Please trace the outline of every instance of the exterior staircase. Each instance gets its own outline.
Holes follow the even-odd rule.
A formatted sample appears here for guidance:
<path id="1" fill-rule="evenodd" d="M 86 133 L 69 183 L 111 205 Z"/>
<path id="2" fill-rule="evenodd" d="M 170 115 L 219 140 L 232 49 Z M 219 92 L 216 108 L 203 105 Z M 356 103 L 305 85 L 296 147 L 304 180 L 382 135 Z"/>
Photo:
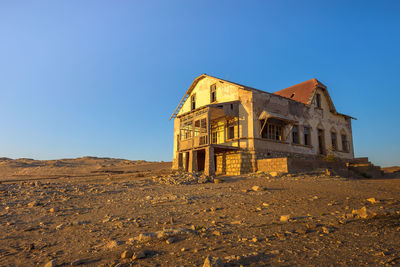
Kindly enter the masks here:
<path id="1" fill-rule="evenodd" d="M 349 170 L 354 172 L 366 178 L 375 178 L 382 177 L 383 175 L 383 171 L 382 171 L 380 166 L 376 166 L 369 162 L 368 157 L 363 157 L 361 158 L 355 158 L 351 160 L 347 163 L 348 167 Z"/>

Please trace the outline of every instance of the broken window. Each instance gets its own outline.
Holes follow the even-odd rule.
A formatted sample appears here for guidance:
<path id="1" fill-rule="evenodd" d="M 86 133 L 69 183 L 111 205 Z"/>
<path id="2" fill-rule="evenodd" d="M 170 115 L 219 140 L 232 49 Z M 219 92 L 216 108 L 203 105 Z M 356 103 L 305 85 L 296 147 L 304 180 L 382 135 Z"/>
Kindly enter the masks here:
<path id="1" fill-rule="evenodd" d="M 194 93 L 191 97 L 191 110 L 197 109 L 196 108 L 196 96 Z"/>
<path id="2" fill-rule="evenodd" d="M 218 123 L 214 124 L 211 130 L 211 137 L 212 143 L 217 144 L 223 143 L 224 141 L 224 124 L 221 124 Z"/>
<path id="3" fill-rule="evenodd" d="M 210 102 L 212 103 L 216 101 L 216 84 L 214 84 L 210 86 Z"/>
<path id="4" fill-rule="evenodd" d="M 261 127 L 263 127 L 264 123 L 265 125 L 264 127 L 261 134 L 262 138 L 270 139 L 271 140 L 282 141 L 283 139 L 283 126 L 284 124 L 278 120 L 270 119 L 269 119 L 266 124 L 265 123 L 265 120 L 261 120 Z"/>
<path id="5" fill-rule="evenodd" d="M 337 139 L 336 134 L 335 132 L 331 132 L 331 133 L 332 149 L 335 150 L 337 150 Z"/>
<path id="6" fill-rule="evenodd" d="M 292 142 L 296 144 L 299 144 L 298 131 L 298 127 L 297 125 L 293 125 L 292 132 Z"/>
<path id="7" fill-rule="evenodd" d="M 231 139 L 235 138 L 235 128 L 233 124 L 230 124 L 228 127 L 227 135 L 227 139 Z"/>
<path id="8" fill-rule="evenodd" d="M 304 129 L 304 145 L 311 145 L 311 138 L 310 131 L 310 127 L 305 126 Z"/>
<path id="9" fill-rule="evenodd" d="M 347 136 L 344 134 L 341 135 L 342 143 L 342 149 L 344 152 L 348 152 L 349 150 L 348 142 L 347 140 Z"/>
<path id="10" fill-rule="evenodd" d="M 320 94 L 316 94 L 316 104 L 318 108 L 321 108 L 321 98 Z"/>
<path id="11" fill-rule="evenodd" d="M 188 121 L 181 124 L 181 139 L 184 140 L 190 139 L 192 136 L 192 121 Z"/>
<path id="12" fill-rule="evenodd" d="M 217 132 L 212 132 L 212 142 L 213 144 L 217 144 L 218 140 L 217 138 L 218 134 Z"/>

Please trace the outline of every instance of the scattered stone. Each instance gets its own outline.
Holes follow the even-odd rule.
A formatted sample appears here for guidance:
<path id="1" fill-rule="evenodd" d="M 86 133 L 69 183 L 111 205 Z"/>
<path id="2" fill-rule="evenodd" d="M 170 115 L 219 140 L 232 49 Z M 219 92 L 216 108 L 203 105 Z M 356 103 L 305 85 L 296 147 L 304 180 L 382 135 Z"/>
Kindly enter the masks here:
<path id="1" fill-rule="evenodd" d="M 324 226 L 322 228 L 323 233 L 327 234 L 331 233 L 331 230 L 328 228 Z"/>
<path id="2" fill-rule="evenodd" d="M 280 174 L 277 172 L 269 172 L 269 175 L 273 177 L 276 177 Z"/>
<path id="3" fill-rule="evenodd" d="M 216 257 L 207 256 L 204 262 L 203 267 L 223 267 L 223 263 L 221 259 Z"/>
<path id="4" fill-rule="evenodd" d="M 262 187 L 258 186 L 253 186 L 251 189 L 254 191 L 261 191 L 264 189 Z"/>
<path id="5" fill-rule="evenodd" d="M 88 260 L 86 259 L 78 259 L 74 261 L 71 263 L 71 266 L 75 266 L 82 265 L 88 262 Z"/>
<path id="6" fill-rule="evenodd" d="M 174 237 L 170 237 L 172 238 L 168 238 L 166 241 L 167 244 L 171 244 L 175 242 L 176 240 L 176 238 Z"/>
<path id="7" fill-rule="evenodd" d="M 280 221 L 283 222 L 288 222 L 290 220 L 291 216 L 292 215 L 288 214 L 286 215 L 281 215 L 280 217 Z"/>
<path id="8" fill-rule="evenodd" d="M 64 223 L 61 224 L 56 226 L 56 230 L 61 230 L 65 228 L 66 224 Z"/>
<path id="9" fill-rule="evenodd" d="M 141 259 L 146 258 L 149 253 L 146 251 L 141 251 L 134 253 L 134 255 L 132 256 L 132 260 Z"/>
<path id="10" fill-rule="evenodd" d="M 367 209 L 364 205 L 363 207 L 357 210 L 352 210 L 352 214 L 360 218 L 363 218 L 364 219 L 368 217 L 368 214 Z"/>
<path id="11" fill-rule="evenodd" d="M 59 208 L 57 207 L 52 207 L 54 208 L 50 208 L 49 211 L 50 212 L 52 213 L 60 211 L 59 210 Z"/>
<path id="12" fill-rule="evenodd" d="M 52 260 L 48 262 L 43 266 L 46 267 L 56 267 L 57 263 L 56 265 L 56 261 Z"/>
<path id="13" fill-rule="evenodd" d="M 106 248 L 111 249 L 112 249 L 121 245 L 125 243 L 122 241 L 113 240 L 111 241 L 108 243 L 107 242 Z"/>
<path id="14" fill-rule="evenodd" d="M 125 250 L 121 255 L 122 260 L 123 259 L 128 258 L 132 258 L 133 254 L 133 251 L 129 250 Z"/>
<path id="15" fill-rule="evenodd" d="M 40 204 L 36 201 L 33 201 L 29 203 L 26 205 L 30 208 L 35 207 L 33 206 L 37 206 Z"/>
<path id="16" fill-rule="evenodd" d="M 379 202 L 374 198 L 372 197 L 373 198 L 369 198 L 366 200 L 372 204 L 375 204 Z"/>
<path id="17" fill-rule="evenodd" d="M 218 178 L 214 178 L 214 183 L 219 184 L 219 183 L 223 183 L 224 181 L 224 179 Z"/>

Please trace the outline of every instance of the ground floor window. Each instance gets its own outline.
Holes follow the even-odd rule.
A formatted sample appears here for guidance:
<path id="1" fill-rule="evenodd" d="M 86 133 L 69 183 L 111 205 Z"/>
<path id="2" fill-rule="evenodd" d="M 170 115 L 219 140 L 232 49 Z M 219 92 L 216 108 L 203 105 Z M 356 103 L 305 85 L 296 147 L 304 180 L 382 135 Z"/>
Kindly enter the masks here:
<path id="1" fill-rule="evenodd" d="M 297 125 L 293 125 L 292 132 L 292 142 L 295 144 L 299 144 L 298 128 L 298 126 Z"/>
<path id="2" fill-rule="evenodd" d="M 305 126 L 304 129 L 304 145 L 311 145 L 311 137 L 310 132 L 311 134 L 310 129 L 310 127 Z"/>
<path id="3" fill-rule="evenodd" d="M 336 132 L 331 132 L 331 136 L 332 148 L 333 150 L 337 150 L 337 141 Z"/>
<path id="4" fill-rule="evenodd" d="M 342 149 L 344 152 L 348 152 L 349 150 L 347 138 L 348 137 L 344 134 L 341 135 L 342 143 Z"/>

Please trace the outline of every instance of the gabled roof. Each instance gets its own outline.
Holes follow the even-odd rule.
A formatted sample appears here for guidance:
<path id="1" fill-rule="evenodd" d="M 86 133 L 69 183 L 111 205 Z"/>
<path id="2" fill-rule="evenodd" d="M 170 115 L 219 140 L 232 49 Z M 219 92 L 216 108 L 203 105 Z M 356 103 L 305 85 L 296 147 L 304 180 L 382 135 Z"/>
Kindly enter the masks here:
<path id="1" fill-rule="evenodd" d="M 292 86 L 274 93 L 273 94 L 279 95 L 283 97 L 291 99 L 304 104 L 309 105 L 311 102 L 315 89 L 319 87 L 319 88 L 326 89 L 326 86 L 321 83 L 316 79 L 314 78 L 309 80 Z"/>
<path id="2" fill-rule="evenodd" d="M 305 105 L 310 105 L 315 93 L 316 89 L 319 88 L 323 90 L 328 100 L 330 106 L 331 112 L 338 115 L 354 119 L 353 117 L 343 114 L 337 112 L 328 92 L 326 86 L 315 78 L 314 78 L 298 84 L 276 92 L 272 94 L 282 97 L 286 98 L 293 101 L 299 102 Z M 220 78 L 205 74 L 202 74 L 195 79 L 185 94 L 175 110 L 171 116 L 169 120 L 176 117 L 185 102 L 199 81 L 207 77 L 215 78 L 223 82 L 226 82 L 240 87 L 246 90 L 255 91 L 263 93 L 270 94 L 270 93 L 264 91 L 240 84 L 225 80 Z"/>

